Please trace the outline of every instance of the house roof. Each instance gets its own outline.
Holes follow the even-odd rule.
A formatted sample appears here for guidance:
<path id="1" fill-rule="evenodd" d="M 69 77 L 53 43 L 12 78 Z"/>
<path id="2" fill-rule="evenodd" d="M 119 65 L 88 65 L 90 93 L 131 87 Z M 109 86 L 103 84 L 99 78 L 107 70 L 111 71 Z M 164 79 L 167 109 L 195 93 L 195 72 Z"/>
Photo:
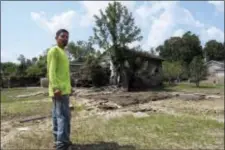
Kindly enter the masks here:
<path id="1" fill-rule="evenodd" d="M 69 64 L 71 65 L 69 66 L 81 66 L 85 63 L 81 62 L 74 62 Z"/>
<path id="2" fill-rule="evenodd" d="M 215 64 L 221 67 L 222 68 L 224 68 L 224 62 L 222 61 L 218 61 L 213 60 L 206 62 L 206 64 L 207 66 L 213 64 Z"/>
<path id="3" fill-rule="evenodd" d="M 126 51 L 132 53 L 138 57 L 149 59 L 161 61 L 166 60 L 162 58 L 162 57 L 151 54 L 149 52 L 145 51 L 139 51 L 131 49 L 132 50 L 128 49 L 124 49 L 124 51 Z M 105 51 L 101 56 L 101 58 L 106 59 L 110 59 L 109 56 L 109 55 L 108 51 Z"/>

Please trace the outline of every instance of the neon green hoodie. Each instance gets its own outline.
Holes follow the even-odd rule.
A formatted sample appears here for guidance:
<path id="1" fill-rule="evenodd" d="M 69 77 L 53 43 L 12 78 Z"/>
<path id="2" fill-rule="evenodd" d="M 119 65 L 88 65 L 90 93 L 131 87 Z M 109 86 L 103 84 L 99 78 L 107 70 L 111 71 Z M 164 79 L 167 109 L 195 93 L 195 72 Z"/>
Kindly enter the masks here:
<path id="1" fill-rule="evenodd" d="M 69 61 L 64 49 L 61 48 L 57 46 L 53 46 L 48 52 L 47 57 L 47 74 L 49 82 L 49 96 L 52 97 L 54 96 L 54 90 L 57 89 L 61 91 L 62 95 L 67 95 L 71 93 L 71 87 Z"/>

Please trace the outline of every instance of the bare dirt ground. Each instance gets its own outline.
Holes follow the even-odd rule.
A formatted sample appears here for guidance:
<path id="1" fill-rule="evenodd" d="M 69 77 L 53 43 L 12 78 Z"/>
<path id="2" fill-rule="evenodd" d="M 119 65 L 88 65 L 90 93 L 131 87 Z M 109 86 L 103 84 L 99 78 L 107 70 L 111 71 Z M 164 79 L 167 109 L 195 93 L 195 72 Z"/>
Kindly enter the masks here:
<path id="1" fill-rule="evenodd" d="M 70 99 L 75 100 L 78 104 L 86 106 L 86 110 L 90 110 L 92 112 L 113 112 L 113 113 L 130 111 L 131 112 L 162 112 L 177 115 L 186 113 L 191 115 L 200 114 L 203 116 L 211 118 L 216 120 L 220 122 L 224 122 L 224 97 L 223 93 L 208 93 L 210 94 L 202 93 L 195 93 L 198 95 L 204 95 L 203 99 L 183 99 L 176 95 L 188 93 L 188 96 L 190 92 L 149 92 L 151 91 L 145 92 L 132 92 L 132 93 L 117 91 L 109 91 L 93 92 L 85 89 L 79 90 L 78 88 L 74 94 L 75 96 Z M 192 95 L 196 94 L 192 92 Z"/>
<path id="2" fill-rule="evenodd" d="M 76 144 L 72 149 L 91 149 L 94 147 L 97 149 L 113 149 L 168 148 L 220 148 L 224 149 L 224 131 L 222 127 L 224 124 L 224 96 L 223 89 L 212 89 L 214 90 L 203 89 L 198 91 L 194 90 L 185 90 L 163 91 L 129 92 L 124 92 L 114 87 L 108 87 L 99 89 L 92 88 L 86 89 L 84 88 L 76 89 L 71 97 L 70 102 L 76 108 L 72 113 L 72 134 L 72 139 Z M 33 121 L 20 124 L 16 118 L 12 120 L 6 119 L 1 121 L 1 147 L 4 149 L 22 148 L 23 149 L 36 149 L 51 148 L 52 144 L 51 128 L 52 130 L 51 118 L 47 119 Z M 43 105 L 52 101 L 45 97 L 39 101 L 29 100 L 20 102 L 32 107 L 36 103 Z M 43 116 L 42 112 L 30 115 L 26 114 L 22 118 L 38 116 Z M 43 112 L 49 112 L 51 107 L 46 107 Z M 171 126 L 176 126 L 177 121 L 180 125 L 171 130 Z M 96 141 L 103 141 L 107 143 L 96 144 Z M 140 120 L 137 118 L 146 118 L 146 120 Z M 151 131 L 151 135 L 146 133 Z M 128 118 L 132 116 L 135 118 Z M 196 138 L 197 135 L 200 139 Z M 46 113 L 45 115 L 50 115 Z"/>

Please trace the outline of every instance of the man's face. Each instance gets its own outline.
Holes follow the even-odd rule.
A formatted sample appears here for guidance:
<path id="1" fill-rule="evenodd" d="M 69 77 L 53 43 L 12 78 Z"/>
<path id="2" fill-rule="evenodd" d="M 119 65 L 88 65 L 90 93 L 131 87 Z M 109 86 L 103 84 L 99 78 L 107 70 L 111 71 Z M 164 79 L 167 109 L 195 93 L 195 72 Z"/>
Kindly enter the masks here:
<path id="1" fill-rule="evenodd" d="M 68 44 L 68 40 L 69 36 L 67 32 L 61 32 L 59 36 L 58 36 L 56 40 L 57 40 L 58 45 L 64 46 L 64 47 Z"/>

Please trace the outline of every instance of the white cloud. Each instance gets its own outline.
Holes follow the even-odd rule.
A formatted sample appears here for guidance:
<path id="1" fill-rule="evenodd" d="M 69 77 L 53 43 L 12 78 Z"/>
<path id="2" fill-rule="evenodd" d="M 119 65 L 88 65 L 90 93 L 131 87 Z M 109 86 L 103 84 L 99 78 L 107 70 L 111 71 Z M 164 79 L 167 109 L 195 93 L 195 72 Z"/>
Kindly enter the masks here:
<path id="1" fill-rule="evenodd" d="M 58 15 L 56 15 L 52 16 L 49 20 L 46 16 L 45 12 L 38 12 L 40 13 L 35 12 L 31 12 L 31 18 L 38 24 L 42 27 L 47 30 L 50 30 L 51 33 L 55 33 L 58 29 L 63 28 L 68 29 L 66 30 L 71 30 L 73 26 L 73 19 L 75 18 L 76 14 L 74 11 L 70 10 L 65 12 L 64 12 Z"/>
<path id="2" fill-rule="evenodd" d="M 136 42 L 133 42 L 127 45 L 129 48 L 133 48 L 139 46 L 141 43 L 138 41 L 134 41 Z"/>
<path id="3" fill-rule="evenodd" d="M 173 1 L 167 2 L 166 1 L 162 2 L 156 1 L 158 2 L 153 2 L 147 1 L 149 2 L 144 2 L 143 6 L 142 4 L 139 8 L 137 8 L 135 12 L 137 16 L 136 18 L 137 20 L 141 20 L 141 22 L 143 26 L 148 25 L 149 25 L 149 22 L 152 21 L 156 20 L 160 14 L 163 10 L 167 10 L 174 6 L 177 2 Z"/>
<path id="4" fill-rule="evenodd" d="M 170 11 L 164 11 L 159 17 L 158 19 L 154 20 L 149 32 L 147 42 L 150 47 L 155 47 L 164 42 L 164 40 L 170 36 L 173 28 L 174 26 L 175 25 L 173 20 L 174 20 L 173 16 Z"/>
<path id="5" fill-rule="evenodd" d="M 202 30 L 206 28 L 206 25 L 202 23 L 198 20 L 196 20 L 189 10 L 180 6 L 178 2 L 171 2 L 167 1 L 169 2 L 154 2 L 149 5 L 146 3 L 138 8 L 135 12 L 143 19 L 143 23 L 147 23 L 149 27 L 150 25 L 148 37 L 143 46 L 144 49 L 148 49 L 152 47 L 156 47 L 161 44 L 167 39 L 172 36 L 180 36 L 184 34 L 185 30 L 180 28 L 179 30 L 175 31 L 175 28 L 181 26 L 179 25 L 186 26 L 187 26 L 192 29 Z M 142 13 L 147 12 L 144 14 Z"/>
<path id="6" fill-rule="evenodd" d="M 200 37 L 204 45 L 208 40 L 210 40 L 215 39 L 221 42 L 225 41 L 224 40 L 224 32 L 221 30 L 213 26 L 210 27 L 206 29 L 203 29 L 201 32 Z"/>
<path id="7" fill-rule="evenodd" d="M 123 5 L 127 7 L 129 11 L 133 11 L 136 5 L 136 1 L 116 1 L 119 2 Z"/>
<path id="8" fill-rule="evenodd" d="M 176 30 L 173 34 L 173 36 L 180 37 L 182 37 L 185 32 L 183 29 L 180 29 Z"/>
<path id="9" fill-rule="evenodd" d="M 86 12 L 85 14 L 81 16 L 81 20 L 80 25 L 83 27 L 88 27 L 94 23 L 94 17 L 92 16 L 97 15 L 98 15 L 101 8 L 103 11 L 107 6 L 109 2 L 110 1 L 82 1 L 80 2 L 84 8 Z"/>
<path id="10" fill-rule="evenodd" d="M 212 38 L 223 40 L 223 32 L 215 27 L 206 25 L 195 18 L 191 12 L 187 9 L 180 6 L 180 2 L 174 1 L 146 1 L 142 3 L 138 6 L 135 1 L 119 1 L 124 5 L 128 7 L 129 11 L 130 11 L 134 14 L 136 24 L 142 29 L 142 36 L 144 33 L 144 42 L 139 42 L 130 44 L 131 47 L 141 44 L 142 48 L 147 50 L 152 47 L 156 47 L 161 44 L 167 39 L 172 36 L 182 36 L 186 32 L 183 26 L 188 27 L 190 31 L 197 30 L 200 37 L 205 40 Z M 56 15 L 52 16 L 51 18 L 47 18 L 45 12 L 32 12 L 31 15 L 32 19 L 45 29 L 49 30 L 54 33 L 57 29 L 61 28 L 65 28 L 69 30 L 76 26 L 73 22 L 78 24 L 82 27 L 91 28 L 94 22 L 94 16 L 95 14 L 99 15 L 99 11 L 101 8 L 104 12 L 105 9 L 111 1 L 83 1 L 79 2 L 86 12 L 77 14 L 73 11 L 69 11 Z M 222 2 L 212 1 L 214 2 L 208 2 L 214 5 L 218 5 Z M 74 21 L 74 18 L 76 18 L 79 17 L 79 22 Z"/>
<path id="11" fill-rule="evenodd" d="M 121 1 L 123 5 L 126 5 L 133 13 L 136 22 L 139 27 L 141 27 L 142 31 L 149 31 L 146 38 L 145 42 L 141 43 L 143 49 L 149 49 L 152 47 L 156 47 L 164 42 L 168 38 L 171 36 L 181 36 L 185 31 L 184 29 L 180 29 L 176 31 L 174 29 L 180 25 L 184 25 L 193 28 L 197 29 L 202 30 L 206 28 L 204 24 L 194 18 L 190 11 L 185 8 L 181 7 L 177 1 L 149 1 L 144 2 L 136 9 L 134 1 Z M 81 22 L 81 26 L 85 27 L 89 27 L 93 25 L 93 20 L 94 22 L 93 15 L 98 14 L 100 9 L 104 10 L 108 5 L 109 1 L 100 1 L 96 2 L 90 1 L 81 2 L 84 7 L 86 11 L 85 15 L 82 16 Z M 138 43 L 133 43 L 129 45 L 132 46 L 136 45 Z"/>
<path id="12" fill-rule="evenodd" d="M 214 5 L 215 6 L 217 11 L 220 12 L 224 12 L 224 1 L 208 1 L 208 3 Z"/>
<path id="13" fill-rule="evenodd" d="M 175 10 L 174 15 L 176 19 L 177 20 L 175 20 L 177 24 L 186 25 L 193 27 L 198 27 L 196 28 L 200 27 L 200 28 L 204 27 L 204 24 L 194 18 L 190 11 L 186 9 L 181 7 L 178 5 L 177 4 Z"/>
<path id="14" fill-rule="evenodd" d="M 83 27 L 88 27 L 92 26 L 94 22 L 94 17 L 92 16 L 96 15 L 99 15 L 100 13 L 99 14 L 100 9 L 104 11 L 108 5 L 110 3 L 114 1 L 84 1 L 80 2 L 83 7 L 84 7 L 86 12 L 85 14 L 81 16 L 81 20 L 80 25 Z M 118 1 L 120 2 L 124 5 L 128 7 L 127 8 L 131 11 L 134 9 L 135 5 L 136 2 L 134 1 Z"/>
<path id="15" fill-rule="evenodd" d="M 150 49 L 151 47 L 155 47 L 163 43 L 166 38 L 170 38 L 168 37 L 171 36 L 173 28 L 174 28 L 176 24 L 175 19 L 174 11 L 176 8 L 177 2 L 152 2 L 150 6 L 146 6 L 147 4 L 140 6 L 139 11 L 136 13 L 141 12 L 141 7 L 149 7 L 144 9 L 148 10 L 150 10 L 145 12 L 149 14 L 141 17 L 145 20 L 145 22 L 149 23 L 151 19 L 151 21 L 150 28 L 147 40 L 143 45 L 143 49 Z"/>

